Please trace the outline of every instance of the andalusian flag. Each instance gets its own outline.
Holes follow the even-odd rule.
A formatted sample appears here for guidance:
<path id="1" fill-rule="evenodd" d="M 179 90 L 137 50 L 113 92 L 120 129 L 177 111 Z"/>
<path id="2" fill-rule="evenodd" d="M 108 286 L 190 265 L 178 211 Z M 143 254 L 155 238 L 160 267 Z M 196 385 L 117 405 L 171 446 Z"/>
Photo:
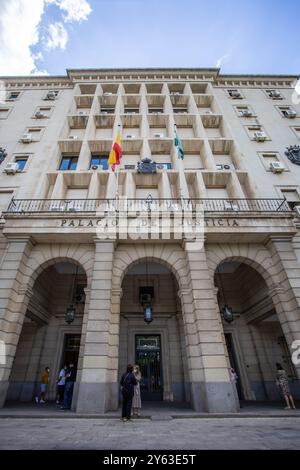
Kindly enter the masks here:
<path id="1" fill-rule="evenodd" d="M 120 131 L 118 131 L 115 142 L 114 143 L 109 155 L 108 164 L 111 165 L 112 171 L 115 171 L 115 166 L 120 164 L 120 160 L 122 156 L 121 139 L 120 135 Z"/>
<path id="2" fill-rule="evenodd" d="M 182 160 L 184 159 L 184 152 L 182 143 L 177 133 L 176 126 L 175 124 L 174 129 L 174 142 L 175 146 L 177 149 L 178 158 Z"/>

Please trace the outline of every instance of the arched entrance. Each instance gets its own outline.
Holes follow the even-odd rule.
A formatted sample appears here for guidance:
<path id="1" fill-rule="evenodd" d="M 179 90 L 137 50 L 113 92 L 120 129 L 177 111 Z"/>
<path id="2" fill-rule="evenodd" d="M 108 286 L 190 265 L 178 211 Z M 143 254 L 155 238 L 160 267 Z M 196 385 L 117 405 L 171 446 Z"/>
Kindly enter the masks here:
<path id="1" fill-rule="evenodd" d="M 122 295 L 120 311 L 119 369 L 118 374 L 119 378 L 125 370 L 127 363 L 138 363 L 141 368 L 143 377 L 141 387 L 143 401 L 166 401 L 185 402 L 189 400 L 186 385 L 189 379 L 185 375 L 187 368 L 183 365 L 187 363 L 185 353 L 185 338 L 182 319 L 181 303 L 178 297 L 178 284 L 170 269 L 164 264 L 144 259 L 131 266 L 124 276 L 122 284 Z M 147 324 L 144 320 L 143 309 L 141 303 L 141 297 L 145 293 L 150 293 L 152 300 L 153 321 Z"/>
<path id="2" fill-rule="evenodd" d="M 58 372 L 64 363 L 74 362 L 78 367 L 82 324 L 85 300 L 85 294 L 84 290 L 87 284 L 86 274 L 82 267 L 70 261 L 54 262 L 42 270 L 36 278 L 32 288 L 10 376 L 6 401 L 18 401 L 27 402 L 32 400 L 37 391 L 41 374 L 46 366 L 50 366 L 50 381 L 47 396 L 47 400 L 54 400 L 56 396 L 56 380 Z M 65 321 L 66 308 L 72 304 L 75 308 L 75 317 L 73 322 L 69 324 Z"/>
<path id="3" fill-rule="evenodd" d="M 276 362 L 282 363 L 289 377 L 292 390 L 295 396 L 299 395 L 296 372 L 293 365 L 286 340 L 268 287 L 265 280 L 257 270 L 237 258 L 231 258 L 220 263 L 214 273 L 214 280 L 217 291 L 218 302 L 221 314 L 229 359 L 231 365 L 236 371 L 238 375 L 237 390 L 240 400 L 273 401 L 281 400 L 276 385 Z M 223 308 L 227 304 L 233 309 L 233 322 L 227 322 L 222 314 Z"/>

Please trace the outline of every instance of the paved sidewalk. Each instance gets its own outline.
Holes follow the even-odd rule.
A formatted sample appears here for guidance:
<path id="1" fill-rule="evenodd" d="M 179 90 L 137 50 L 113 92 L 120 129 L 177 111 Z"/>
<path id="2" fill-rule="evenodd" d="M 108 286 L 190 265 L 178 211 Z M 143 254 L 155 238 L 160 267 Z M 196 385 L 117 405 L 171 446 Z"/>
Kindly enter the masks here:
<path id="1" fill-rule="evenodd" d="M 133 450 L 144 449 L 148 450 L 171 449 L 185 450 L 246 449 L 274 449 L 293 450 L 300 449 L 299 419 L 292 417 L 283 417 L 279 418 L 265 417 L 258 418 L 250 417 L 245 420 L 242 416 L 235 418 L 198 418 L 164 419 L 158 420 L 142 419 L 124 423 L 118 419 L 82 419 L 75 418 L 71 421 L 59 419 L 6 418 L 0 419 L 0 449 L 13 450 L 22 449 L 45 450 L 93 450 L 109 449 L 116 450 Z"/>
<path id="2" fill-rule="evenodd" d="M 270 403 L 248 402 L 242 405 L 238 413 L 212 414 L 214 413 L 200 413 L 193 410 L 186 404 L 170 403 L 147 402 L 143 404 L 142 413 L 143 419 L 150 419 L 193 418 L 206 418 L 208 419 L 216 417 L 222 418 L 255 417 L 300 417 L 300 410 L 284 410 L 282 404 L 278 402 Z M 56 419 L 65 418 L 71 418 L 118 419 L 121 414 L 121 409 L 103 414 L 94 413 L 92 414 L 79 414 L 73 411 L 67 410 L 62 410 L 54 403 L 50 402 L 45 404 L 25 403 L 27 404 L 14 403 L 10 403 L 0 410 L 0 418 L 52 418 Z"/>

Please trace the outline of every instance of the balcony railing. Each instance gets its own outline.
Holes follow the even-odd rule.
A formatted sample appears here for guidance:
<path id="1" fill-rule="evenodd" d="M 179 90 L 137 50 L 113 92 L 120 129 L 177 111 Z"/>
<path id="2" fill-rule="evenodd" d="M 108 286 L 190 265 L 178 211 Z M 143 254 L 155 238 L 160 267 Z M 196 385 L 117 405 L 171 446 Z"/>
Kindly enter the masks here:
<path id="1" fill-rule="evenodd" d="M 181 199 L 155 199 L 149 196 L 147 199 L 129 199 L 125 198 L 107 199 L 12 199 L 6 211 L 4 211 L 4 216 L 14 214 L 67 213 L 97 213 L 121 211 L 164 212 L 168 212 L 175 213 L 183 210 L 216 213 L 269 213 L 292 214 L 293 212 L 285 199 Z"/>

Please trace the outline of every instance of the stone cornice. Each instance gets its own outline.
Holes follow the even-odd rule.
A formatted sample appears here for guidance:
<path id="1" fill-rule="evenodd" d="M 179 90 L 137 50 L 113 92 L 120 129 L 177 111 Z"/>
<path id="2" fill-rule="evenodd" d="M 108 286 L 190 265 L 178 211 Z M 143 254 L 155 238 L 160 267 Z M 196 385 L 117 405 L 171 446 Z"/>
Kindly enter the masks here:
<path id="1" fill-rule="evenodd" d="M 73 87 L 76 82 L 89 81 L 95 81 L 150 80 L 180 80 L 184 81 L 189 80 L 200 80 L 211 81 L 218 86 L 228 86 L 232 85 L 239 86 L 291 86 L 300 77 L 296 75 L 255 75 L 251 74 L 247 75 L 240 74 L 222 75 L 219 68 L 195 68 L 115 68 L 67 69 L 66 75 L 56 76 L 2 76 L 0 78 L 8 88 L 14 87 L 18 88 L 41 87 L 54 87 L 68 88 Z"/>

